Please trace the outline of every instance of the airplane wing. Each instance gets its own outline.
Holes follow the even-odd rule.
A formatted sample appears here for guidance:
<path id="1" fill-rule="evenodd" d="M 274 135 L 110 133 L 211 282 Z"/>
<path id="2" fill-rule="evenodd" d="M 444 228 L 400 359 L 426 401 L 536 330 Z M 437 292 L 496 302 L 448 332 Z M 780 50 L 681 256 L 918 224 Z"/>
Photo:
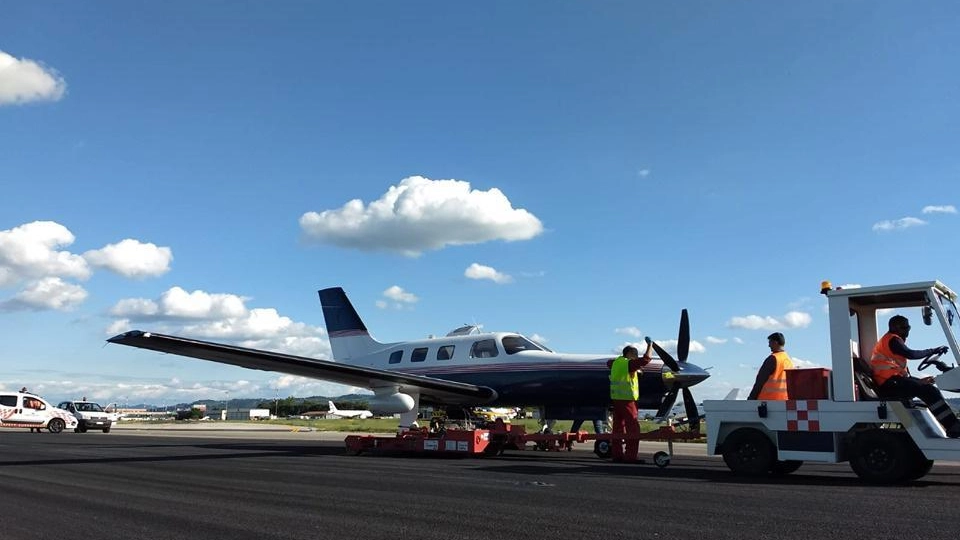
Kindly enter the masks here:
<path id="1" fill-rule="evenodd" d="M 253 349 L 135 330 L 120 334 L 107 340 L 112 343 L 217 362 L 246 368 L 285 373 L 371 389 L 393 386 L 398 387 L 400 392 L 418 392 L 423 400 L 448 404 L 480 404 L 491 401 L 498 396 L 491 388 L 395 371 L 364 367 L 261 350 Z"/>

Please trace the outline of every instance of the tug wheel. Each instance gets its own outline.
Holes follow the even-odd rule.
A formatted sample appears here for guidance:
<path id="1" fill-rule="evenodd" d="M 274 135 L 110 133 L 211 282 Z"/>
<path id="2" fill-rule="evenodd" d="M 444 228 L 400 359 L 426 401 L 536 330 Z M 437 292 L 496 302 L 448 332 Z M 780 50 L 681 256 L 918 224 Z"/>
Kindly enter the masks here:
<path id="1" fill-rule="evenodd" d="M 653 460 L 655 465 L 660 468 L 665 468 L 670 464 L 671 460 L 671 456 L 667 453 L 662 451 L 657 451 L 653 456 Z"/>
<path id="2" fill-rule="evenodd" d="M 797 460 L 781 460 L 774 463 L 771 469 L 771 473 L 776 476 L 786 475 L 794 472 L 800 468 L 803 464 L 803 461 Z"/>
<path id="3" fill-rule="evenodd" d="M 594 452 L 599 458 L 604 459 L 609 459 L 612 455 L 612 446 L 609 440 L 599 440 L 599 439 L 595 441 L 594 448 Z"/>
<path id="4" fill-rule="evenodd" d="M 920 468 L 915 465 L 915 455 L 908 446 L 909 438 L 905 433 L 888 430 L 871 430 L 859 434 L 853 444 L 853 454 L 850 459 L 850 465 L 854 472 L 862 479 L 868 482 L 878 484 L 890 484 L 900 482 L 920 472 Z"/>
<path id="5" fill-rule="evenodd" d="M 754 476 L 765 475 L 770 471 L 776 460 L 776 449 L 766 434 L 756 429 L 750 428 L 741 428 L 728 435 L 723 444 L 723 459 L 732 472 L 739 475 L 748 476 Z"/>

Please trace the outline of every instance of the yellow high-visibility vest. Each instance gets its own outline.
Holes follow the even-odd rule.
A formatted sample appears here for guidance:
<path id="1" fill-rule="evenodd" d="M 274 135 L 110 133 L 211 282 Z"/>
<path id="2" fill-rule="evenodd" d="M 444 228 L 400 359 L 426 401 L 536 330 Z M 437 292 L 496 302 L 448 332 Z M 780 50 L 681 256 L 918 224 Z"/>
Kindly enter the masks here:
<path id="1" fill-rule="evenodd" d="M 630 373 L 629 368 L 629 361 L 626 357 L 620 356 L 613 361 L 610 372 L 610 399 L 615 400 L 626 401 L 631 400 L 636 401 L 639 397 L 638 372 Z"/>

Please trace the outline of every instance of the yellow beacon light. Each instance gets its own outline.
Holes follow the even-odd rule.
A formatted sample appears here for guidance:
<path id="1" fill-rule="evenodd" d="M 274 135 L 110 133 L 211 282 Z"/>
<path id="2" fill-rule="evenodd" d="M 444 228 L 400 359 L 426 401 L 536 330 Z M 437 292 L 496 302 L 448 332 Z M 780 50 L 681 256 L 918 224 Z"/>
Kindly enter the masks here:
<path id="1" fill-rule="evenodd" d="M 820 293 L 825 295 L 828 291 L 832 290 L 832 285 L 830 281 L 821 281 L 821 286 Z"/>

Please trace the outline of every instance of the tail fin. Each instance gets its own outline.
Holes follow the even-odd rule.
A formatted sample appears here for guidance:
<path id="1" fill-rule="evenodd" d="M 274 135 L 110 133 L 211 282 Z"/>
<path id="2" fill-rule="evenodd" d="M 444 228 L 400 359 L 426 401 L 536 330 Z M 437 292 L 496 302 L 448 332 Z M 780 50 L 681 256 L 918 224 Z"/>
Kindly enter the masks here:
<path id="1" fill-rule="evenodd" d="M 736 400 L 738 396 L 740 388 L 734 388 L 722 399 L 727 400 Z"/>
<path id="2" fill-rule="evenodd" d="M 333 401 L 328 401 L 328 408 L 330 413 L 336 413 L 337 411 L 337 409 Z"/>
<path id="3" fill-rule="evenodd" d="M 342 288 L 336 287 L 318 291 L 334 360 L 341 361 L 348 361 L 352 358 L 367 355 L 382 348 L 384 345 L 372 339 L 366 327 L 347 297 Z"/>

